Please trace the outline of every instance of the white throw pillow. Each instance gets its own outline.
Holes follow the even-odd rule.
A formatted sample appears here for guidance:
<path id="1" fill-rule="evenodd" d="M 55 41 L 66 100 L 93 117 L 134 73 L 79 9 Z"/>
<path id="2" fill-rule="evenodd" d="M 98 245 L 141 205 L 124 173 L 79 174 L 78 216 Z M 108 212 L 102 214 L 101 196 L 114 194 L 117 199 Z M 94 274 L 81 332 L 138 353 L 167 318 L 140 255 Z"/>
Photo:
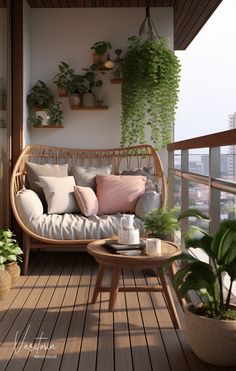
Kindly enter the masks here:
<path id="1" fill-rule="evenodd" d="M 74 195 L 74 189 L 75 181 L 73 176 L 61 177 L 46 177 L 40 176 L 39 178 L 44 191 L 48 207 L 48 214 L 56 214 L 73 213 L 80 212 Z"/>
<path id="2" fill-rule="evenodd" d="M 16 207 L 19 214 L 24 223 L 24 224 L 28 225 L 33 221 L 31 220 L 35 220 L 38 218 L 42 215 L 43 215 L 43 206 L 41 201 L 38 195 L 33 191 L 29 189 L 23 188 L 23 189 L 16 193 Z"/>
<path id="3" fill-rule="evenodd" d="M 155 191 L 146 191 L 138 200 L 135 209 L 135 215 L 141 219 L 144 220 L 145 216 L 146 213 L 154 209 L 159 209 L 161 205 L 161 194 Z"/>

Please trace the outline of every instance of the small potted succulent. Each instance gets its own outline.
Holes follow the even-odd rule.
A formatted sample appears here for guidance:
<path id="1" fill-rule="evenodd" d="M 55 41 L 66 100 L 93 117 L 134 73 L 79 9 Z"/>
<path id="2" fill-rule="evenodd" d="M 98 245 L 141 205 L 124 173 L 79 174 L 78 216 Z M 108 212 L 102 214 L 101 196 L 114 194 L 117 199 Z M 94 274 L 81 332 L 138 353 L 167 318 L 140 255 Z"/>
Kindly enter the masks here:
<path id="1" fill-rule="evenodd" d="M 204 361 L 213 365 L 229 367 L 236 366 L 235 337 L 236 329 L 236 307 L 230 304 L 233 284 L 236 279 L 236 220 L 223 220 L 215 234 L 211 235 L 199 227 L 195 226 L 191 227 L 185 234 L 185 246 L 187 249 L 192 248 L 201 248 L 205 253 L 208 258 L 207 262 L 200 261 L 191 254 L 187 252 L 170 259 L 168 264 L 172 264 L 174 260 L 181 260 L 183 264 L 174 277 L 173 282 L 174 286 L 178 289 L 181 296 L 184 297 L 191 290 L 196 290 L 202 300 L 202 304 L 193 303 L 185 308 L 185 314 L 187 335 L 192 349 L 197 356 Z M 186 217 L 197 218 L 209 222 L 209 218 L 196 209 L 190 209 L 179 216 L 179 220 Z M 223 277 L 227 272 L 229 279 L 229 287 L 227 291 L 224 286 Z"/>
<path id="2" fill-rule="evenodd" d="M 22 261 L 21 256 L 23 253 L 22 249 L 19 246 L 17 242 L 14 238 L 13 232 L 8 229 L 1 229 L 0 232 L 0 290 L 0 299 L 2 296 L 2 290 L 4 295 L 5 291 L 9 292 L 8 291 L 9 281 L 8 273 L 11 279 L 11 283 L 10 287 L 14 285 L 17 281 L 20 275 L 20 268 L 17 261 Z M 7 282 L 7 289 L 4 287 L 2 288 L 1 285 L 3 282 Z M 2 278 L 5 277 L 5 279 Z"/>
<path id="3" fill-rule="evenodd" d="M 58 66 L 60 72 L 54 76 L 53 81 L 57 86 L 59 95 L 61 97 L 67 97 L 68 95 L 68 88 L 71 82 L 75 75 L 75 73 L 74 69 L 70 67 L 67 63 L 62 61 Z"/>
<path id="4" fill-rule="evenodd" d="M 30 92 L 27 97 L 27 104 L 31 110 L 31 114 L 28 120 L 34 126 L 39 126 L 52 124 L 53 125 L 61 125 L 63 118 L 63 113 L 60 107 L 61 103 L 56 101 L 49 89 L 47 85 L 42 80 L 38 80 L 36 84 L 31 88 Z"/>

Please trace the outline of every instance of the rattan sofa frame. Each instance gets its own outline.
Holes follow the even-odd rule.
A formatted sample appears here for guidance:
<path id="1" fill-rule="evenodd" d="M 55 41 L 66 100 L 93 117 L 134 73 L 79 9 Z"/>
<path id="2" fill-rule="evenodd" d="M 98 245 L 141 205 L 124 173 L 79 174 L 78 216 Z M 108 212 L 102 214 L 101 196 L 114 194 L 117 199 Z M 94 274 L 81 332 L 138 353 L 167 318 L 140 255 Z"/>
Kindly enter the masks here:
<path id="1" fill-rule="evenodd" d="M 151 145 L 143 145 L 119 148 L 99 149 L 78 149 L 39 145 L 30 145 L 25 148 L 20 155 L 13 169 L 10 185 L 10 199 L 14 217 L 21 228 L 23 232 L 23 247 L 24 253 L 23 274 L 27 274 L 30 251 L 32 249 L 54 247 L 64 247 L 69 245 L 73 247 L 82 247 L 93 241 L 93 239 L 69 240 L 61 240 L 49 239 L 35 233 L 21 219 L 16 207 L 15 196 L 23 187 L 27 188 L 27 176 L 24 162 L 28 161 L 40 164 L 48 163 L 55 164 L 61 164 L 68 163 L 69 167 L 75 165 L 86 166 L 95 166 L 103 164 L 108 164 L 112 165 L 113 173 L 118 174 L 122 171 L 145 166 L 153 168 L 153 173 L 156 178 L 161 196 L 161 207 L 165 208 L 166 198 L 166 183 L 162 165 L 159 155 Z"/>

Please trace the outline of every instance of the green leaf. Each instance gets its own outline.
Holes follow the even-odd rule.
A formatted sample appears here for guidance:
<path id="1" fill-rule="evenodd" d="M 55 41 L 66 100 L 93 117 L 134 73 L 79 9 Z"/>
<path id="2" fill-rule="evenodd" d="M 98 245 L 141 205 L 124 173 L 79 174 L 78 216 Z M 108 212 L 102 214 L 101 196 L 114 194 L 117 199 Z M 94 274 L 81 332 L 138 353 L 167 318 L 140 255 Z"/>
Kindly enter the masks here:
<path id="1" fill-rule="evenodd" d="M 203 220 L 209 222 L 210 220 L 210 218 L 204 214 L 199 211 L 199 210 L 192 208 L 189 209 L 179 215 L 178 220 L 181 220 L 187 217 L 195 217 L 201 220 Z"/>

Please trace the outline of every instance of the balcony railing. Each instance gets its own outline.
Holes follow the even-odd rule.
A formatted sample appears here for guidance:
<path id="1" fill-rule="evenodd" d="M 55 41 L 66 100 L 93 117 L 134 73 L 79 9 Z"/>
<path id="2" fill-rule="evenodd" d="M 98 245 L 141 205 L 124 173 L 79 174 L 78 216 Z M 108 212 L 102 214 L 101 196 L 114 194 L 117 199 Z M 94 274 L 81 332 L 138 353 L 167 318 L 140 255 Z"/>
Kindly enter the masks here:
<path id="1" fill-rule="evenodd" d="M 210 232 L 214 233 L 220 222 L 226 215 L 226 209 L 228 213 L 227 217 L 235 217 L 236 205 L 236 150 L 236 129 L 226 131 L 187 140 L 172 143 L 167 146 L 168 152 L 168 203 L 170 207 L 175 206 L 177 201 L 175 196 L 178 191 L 180 195 L 180 204 L 182 212 L 192 206 L 207 211 L 212 220 L 210 224 Z M 195 169 L 192 165 L 194 156 L 198 156 L 198 164 L 195 160 Z M 195 205 L 191 197 L 191 189 L 192 193 L 195 188 Z M 190 152 L 197 149 L 201 149 L 201 153 L 195 154 Z M 178 179 L 180 179 L 179 190 L 177 189 L 178 185 Z M 201 170 L 205 167 L 205 171 Z"/>
<path id="2" fill-rule="evenodd" d="M 169 207 L 179 206 L 182 212 L 186 210 L 190 207 L 196 208 L 208 215 L 211 219 L 209 226 L 209 232 L 214 234 L 217 229 L 219 224 L 222 219 L 236 218 L 236 129 L 226 131 L 187 140 L 172 143 L 167 146 L 168 152 L 168 203 Z M 187 229 L 188 225 L 192 222 L 187 220 L 182 220 L 181 231 L 182 236 Z M 205 259 L 200 250 L 195 252 L 200 259 Z M 236 287 L 233 292 L 236 294 Z"/>

